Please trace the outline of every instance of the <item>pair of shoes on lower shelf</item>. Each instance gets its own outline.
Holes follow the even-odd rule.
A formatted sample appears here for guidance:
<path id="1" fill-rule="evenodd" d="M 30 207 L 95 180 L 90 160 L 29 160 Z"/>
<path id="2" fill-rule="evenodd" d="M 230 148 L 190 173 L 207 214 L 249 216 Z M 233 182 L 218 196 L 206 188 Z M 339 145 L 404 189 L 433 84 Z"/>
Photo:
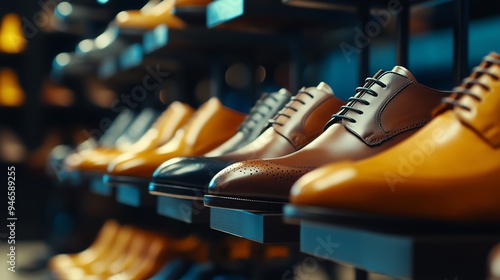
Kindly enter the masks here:
<path id="1" fill-rule="evenodd" d="M 168 237 L 164 235 L 141 230 L 130 226 L 122 226 L 114 221 L 108 221 L 103 227 L 92 245 L 81 253 L 57 255 L 52 258 L 49 263 L 50 268 L 58 279 L 114 279 L 141 280 L 150 278 L 160 271 L 166 262 L 176 258 L 184 258 L 191 261 L 202 262 L 207 260 L 208 245 L 197 237 L 191 236 L 179 239 Z"/>

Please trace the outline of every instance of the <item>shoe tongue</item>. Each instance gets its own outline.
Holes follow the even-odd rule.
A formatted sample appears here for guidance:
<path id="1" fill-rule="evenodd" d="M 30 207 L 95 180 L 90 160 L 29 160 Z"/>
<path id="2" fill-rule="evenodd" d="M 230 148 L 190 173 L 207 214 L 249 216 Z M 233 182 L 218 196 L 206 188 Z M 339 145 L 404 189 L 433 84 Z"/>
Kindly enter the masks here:
<path id="1" fill-rule="evenodd" d="M 402 75 L 411 79 L 412 80 L 416 81 L 416 79 L 413 75 L 409 70 L 402 66 L 395 66 L 391 71 Z"/>
<path id="2" fill-rule="evenodd" d="M 316 88 L 316 89 L 324 92 L 330 94 L 334 95 L 334 93 L 332 89 L 329 85 L 324 82 L 320 82 Z"/>

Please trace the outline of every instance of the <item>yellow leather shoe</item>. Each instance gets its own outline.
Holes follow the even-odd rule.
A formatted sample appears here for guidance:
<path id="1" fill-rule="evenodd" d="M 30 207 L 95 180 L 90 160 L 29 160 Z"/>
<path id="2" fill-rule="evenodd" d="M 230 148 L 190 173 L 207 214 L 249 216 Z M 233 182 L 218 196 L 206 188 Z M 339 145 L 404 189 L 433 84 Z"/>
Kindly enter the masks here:
<path id="1" fill-rule="evenodd" d="M 106 253 L 109 249 L 112 242 L 118 234 L 120 229 L 120 225 L 114 220 L 109 220 L 104 224 L 99 233 L 97 237 L 90 247 L 83 251 L 79 253 L 75 254 L 63 254 L 57 255 L 51 258 L 49 262 L 49 268 L 56 270 L 62 270 L 73 267 L 85 266 L 95 261 Z"/>
<path id="2" fill-rule="evenodd" d="M 164 145 L 154 150 L 130 155 L 123 155 L 115 159 L 109 164 L 105 181 L 111 184 L 148 184 L 153 172 L 161 163 L 174 157 L 183 156 L 197 156 L 202 155 L 212 150 L 220 145 L 227 140 L 237 132 L 238 127 L 244 119 L 245 114 L 230 109 L 223 106 L 221 102 L 216 98 L 212 98 L 200 107 L 185 126 L 177 132 L 173 139 Z"/>
<path id="3" fill-rule="evenodd" d="M 19 82 L 18 78 L 16 74 L 12 69 L 8 68 L 2 68 L 0 71 L 0 106 L 13 107 L 17 107 L 23 105 L 25 100 L 25 94 Z"/>
<path id="4" fill-rule="evenodd" d="M 4 16 L 0 24 L 0 52 L 9 53 L 13 54 L 23 52 L 26 47 L 26 40 L 22 28 L 22 23 L 20 18 L 17 14 L 9 13 Z"/>
<path id="5" fill-rule="evenodd" d="M 491 52 L 463 83 L 460 87 L 455 88 L 453 96 L 443 99 L 443 104 L 435 110 L 434 119 L 426 126 L 405 141 L 389 150 L 360 162 L 347 162 L 324 166 L 302 177 L 294 186 L 291 192 L 291 201 L 297 207 L 307 205 L 333 209 L 395 217 L 420 218 L 439 221 L 464 222 L 500 222 L 500 204 L 498 200 L 500 193 L 500 111 L 500 55 Z"/>
<path id="6" fill-rule="evenodd" d="M 117 148 L 109 149 L 97 149 L 81 154 L 68 160 L 66 166 L 71 169 L 95 173 L 105 173 L 108 165 L 113 159 L 123 154 L 132 154 L 155 149 L 161 146 L 171 140 L 178 129 L 185 125 L 194 112 L 194 109 L 188 105 L 175 101 L 161 114 L 153 125 L 140 139 L 125 150 Z"/>

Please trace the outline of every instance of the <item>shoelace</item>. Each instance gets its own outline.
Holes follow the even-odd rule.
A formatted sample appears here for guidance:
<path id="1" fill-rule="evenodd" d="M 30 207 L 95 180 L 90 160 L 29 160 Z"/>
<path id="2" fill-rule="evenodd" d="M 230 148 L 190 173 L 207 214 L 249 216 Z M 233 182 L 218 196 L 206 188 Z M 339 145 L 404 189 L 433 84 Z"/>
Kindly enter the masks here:
<path id="1" fill-rule="evenodd" d="M 274 118 L 269 120 L 267 124 L 271 125 L 275 124 L 280 126 L 284 126 L 284 123 L 278 122 L 277 119 L 281 116 L 283 116 L 289 119 L 293 116 L 284 113 L 288 108 L 294 112 L 296 112 L 299 110 L 291 106 L 297 102 L 302 103 L 300 104 L 304 105 L 307 103 L 297 97 L 301 94 L 309 96 L 312 99 L 314 99 L 314 95 L 306 91 L 299 91 L 298 95 L 296 96 L 292 96 L 290 99 L 290 102 L 285 105 L 283 109 L 278 112 Z"/>
<path id="2" fill-rule="evenodd" d="M 475 85 L 477 85 L 488 91 L 490 90 L 490 87 L 478 80 L 482 75 L 488 75 L 495 80 L 499 80 L 500 78 L 498 75 L 490 71 L 489 68 L 491 65 L 496 64 L 500 65 L 500 59 L 495 58 L 489 55 L 484 57 L 483 61 L 490 63 L 484 67 L 477 66 L 473 70 L 473 76 L 477 78 L 464 78 L 462 85 L 453 89 L 453 92 L 457 94 L 456 96 L 452 97 L 443 98 L 442 103 L 447 104 L 452 106 L 452 108 L 456 106 L 471 112 L 471 108 L 460 103 L 459 100 L 462 96 L 469 96 L 473 98 L 478 101 L 481 101 L 481 97 L 471 92 L 470 88 Z"/>
<path id="3" fill-rule="evenodd" d="M 375 78 L 370 77 L 365 80 L 365 86 L 361 87 L 357 87 L 355 91 L 356 93 L 355 97 L 350 97 L 347 104 L 342 106 L 340 111 L 336 114 L 332 115 L 332 118 L 344 119 L 352 123 L 356 123 L 356 119 L 346 116 L 349 111 L 353 111 L 361 115 L 364 113 L 362 110 L 352 107 L 354 102 L 358 102 L 369 107 L 370 103 L 368 101 L 360 97 L 363 92 L 375 97 L 378 97 L 378 93 L 369 87 L 370 83 L 374 83 L 384 88 L 388 85 Z"/>
<path id="4" fill-rule="evenodd" d="M 259 119 L 266 117 L 265 113 L 260 111 L 260 108 L 264 107 L 268 109 L 268 111 L 274 110 L 273 109 L 273 107 L 265 102 L 266 99 L 271 99 L 275 102 L 278 103 L 279 101 L 275 96 L 266 94 L 260 98 L 252 108 L 249 113 L 248 115 L 242 123 L 240 127 L 241 132 L 242 131 L 249 131 L 257 122 L 258 124 Z"/>

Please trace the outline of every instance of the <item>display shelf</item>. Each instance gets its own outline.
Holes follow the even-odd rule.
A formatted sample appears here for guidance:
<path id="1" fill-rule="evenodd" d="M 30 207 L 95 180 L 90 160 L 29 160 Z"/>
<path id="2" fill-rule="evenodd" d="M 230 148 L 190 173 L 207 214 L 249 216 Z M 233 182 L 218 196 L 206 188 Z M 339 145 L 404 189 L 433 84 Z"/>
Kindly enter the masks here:
<path id="1" fill-rule="evenodd" d="M 198 25 L 199 26 L 206 25 L 206 6 L 182 6 L 180 7 L 174 7 L 173 15 L 174 14 L 175 15 L 187 23 L 188 26 Z"/>
<path id="2" fill-rule="evenodd" d="M 204 206 L 202 201 L 196 200 L 189 200 L 170 197 L 164 196 L 157 196 L 157 214 L 168 217 L 177 220 L 192 224 L 193 223 L 209 223 L 210 219 L 210 209 L 205 207 Z"/>
<path id="3" fill-rule="evenodd" d="M 211 228 L 217 230 L 240 237 L 261 243 L 291 243 L 298 242 L 299 238 L 299 227 L 295 225 L 283 224 L 283 215 L 278 213 L 272 213 L 252 212 L 234 209 L 216 208 L 210 208 L 210 224 Z"/>
<path id="4" fill-rule="evenodd" d="M 116 191 L 116 198 L 117 202 L 130 206 L 137 207 L 145 207 L 154 206 L 155 202 L 156 202 L 153 196 L 150 195 L 147 189 L 148 188 L 144 186 L 132 185 L 121 184 L 116 186 L 115 185 Z"/>
<path id="5" fill-rule="evenodd" d="M 357 280 L 367 280 L 370 272 L 378 273 L 401 279 L 426 280 L 461 279 L 486 279 L 486 264 L 489 252 L 494 245 L 500 241 L 500 235 L 484 233 L 470 234 L 457 232 L 451 233 L 400 234 L 396 233 L 387 233 L 383 231 L 362 229 L 314 222 L 302 221 L 300 227 L 300 246 L 302 252 L 324 259 L 353 266 L 357 268 Z"/>
<path id="6" fill-rule="evenodd" d="M 89 179 L 91 192 L 103 196 L 112 196 L 114 192 L 113 188 L 103 182 L 102 177 L 98 176 L 100 177 L 94 177 Z"/>
<path id="7" fill-rule="evenodd" d="M 215 27 L 222 28 L 253 30 L 261 31 L 270 30 L 288 30 L 295 31 L 312 27 L 317 28 L 338 27 L 347 25 L 351 23 L 355 23 L 355 18 L 351 15 L 340 12 L 328 10 L 324 10 L 304 9 L 288 5 L 284 5 L 281 0 L 216 0 L 208 5 L 207 10 L 207 26 L 211 28 Z"/>

